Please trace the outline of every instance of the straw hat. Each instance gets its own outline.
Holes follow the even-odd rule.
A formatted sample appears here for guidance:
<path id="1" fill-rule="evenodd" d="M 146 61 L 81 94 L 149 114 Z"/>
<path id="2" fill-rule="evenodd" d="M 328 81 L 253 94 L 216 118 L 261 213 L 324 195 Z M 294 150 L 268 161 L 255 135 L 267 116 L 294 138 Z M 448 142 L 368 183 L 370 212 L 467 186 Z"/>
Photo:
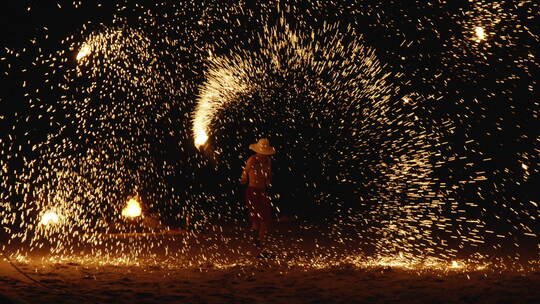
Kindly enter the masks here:
<path id="1" fill-rule="evenodd" d="M 265 155 L 272 155 L 276 153 L 276 152 L 274 148 L 270 146 L 270 141 L 266 138 L 260 138 L 258 142 L 249 146 L 250 149 L 258 153 Z"/>

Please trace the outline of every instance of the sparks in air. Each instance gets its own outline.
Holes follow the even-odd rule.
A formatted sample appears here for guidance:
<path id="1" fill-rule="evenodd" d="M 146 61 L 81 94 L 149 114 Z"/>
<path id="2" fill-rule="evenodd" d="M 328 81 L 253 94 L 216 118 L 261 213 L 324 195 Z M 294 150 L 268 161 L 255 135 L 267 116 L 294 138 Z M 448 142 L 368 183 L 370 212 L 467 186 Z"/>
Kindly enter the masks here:
<path id="1" fill-rule="evenodd" d="M 243 67 L 232 67 L 228 58 L 224 58 L 210 57 L 211 68 L 207 73 L 207 81 L 200 93 L 194 115 L 192 127 L 195 145 L 198 149 L 205 144 L 208 139 L 211 124 L 215 118 L 216 114 L 225 106 L 231 103 L 231 99 L 239 92 L 244 92 L 249 89 L 248 81 L 242 73 L 244 69 L 249 67 L 249 62 L 245 61 Z"/>
<path id="2" fill-rule="evenodd" d="M 136 198 L 130 198 L 127 203 L 126 207 L 122 210 L 122 216 L 132 218 L 138 217 L 142 215 L 142 210 L 140 204 Z"/>
<path id="3" fill-rule="evenodd" d="M 84 44 L 79 51 L 76 57 L 76 60 L 79 61 L 84 58 L 90 55 L 92 50 L 90 46 L 86 44 Z"/>
<path id="4" fill-rule="evenodd" d="M 65 48 L 39 63 L 53 71 L 42 76 L 44 90 L 50 82 L 52 91 L 34 91 L 24 82 L 23 86 L 39 114 L 66 113 L 60 132 L 50 130 L 26 143 L 18 129 L 23 116 L 13 120 L 13 133 L 0 134 L 0 170 L 11 176 L 11 159 L 21 156 L 25 163 L 17 177 L 0 180 L 0 200 L 16 200 L 0 206 L 0 226 L 15 227 L 22 221 L 21 232 L 11 234 L 12 241 L 28 242 L 32 248 L 52 243 L 58 251 L 72 252 L 79 243 L 98 244 L 111 234 L 130 233 L 139 228 L 137 218 L 151 219 L 149 209 L 161 217 L 190 218 L 192 214 L 239 218 L 227 195 L 236 195 L 226 182 L 200 181 L 199 169 L 207 164 L 199 155 L 183 149 L 186 141 L 200 149 L 212 141 L 220 150 L 220 166 L 232 168 L 247 149 L 235 143 L 247 138 L 245 128 L 249 119 L 252 133 L 271 132 L 287 146 L 282 155 L 291 162 L 278 164 L 285 171 L 298 172 L 305 160 L 318 164 L 319 171 L 352 189 L 359 208 L 345 212 L 340 198 L 333 202 L 334 190 L 325 190 L 328 183 L 310 172 L 302 177 L 295 191 L 312 193 L 317 204 L 335 204 L 337 211 L 327 216 L 340 221 L 321 235 L 348 232 L 385 257 L 376 266 L 409 267 L 411 256 L 442 256 L 444 268 L 463 269 L 465 264 L 453 260 L 462 248 L 483 244 L 499 246 L 490 236 L 524 234 L 538 240 L 534 225 L 537 217 L 527 206 L 538 202 L 505 204 L 459 200 L 462 182 L 485 181 L 519 171 L 519 178 L 531 182 L 536 172 L 529 151 L 516 151 L 523 170 L 484 172 L 486 164 L 498 158 L 476 157 L 482 164 L 467 158 L 483 147 L 470 148 L 466 156 L 444 137 L 467 133 L 474 112 L 431 120 L 431 108 L 438 112 L 437 100 L 452 102 L 456 95 L 464 105 L 470 101 L 459 85 L 461 81 L 485 77 L 482 64 L 497 65 L 494 55 L 508 54 L 523 71 L 538 65 L 527 44 L 519 44 L 521 37 L 530 34 L 524 22 L 500 1 L 470 0 L 471 5 L 460 14 L 440 17 L 459 24 L 459 31 L 447 31 L 444 51 L 424 58 L 435 56 L 443 63 L 430 78 L 431 66 L 421 64 L 424 50 L 416 49 L 415 43 L 388 53 L 385 47 L 379 51 L 389 57 L 401 58 L 408 75 L 400 73 L 401 68 L 384 65 L 361 38 L 363 28 L 345 24 L 305 27 L 293 20 L 275 24 L 275 18 L 260 17 L 261 26 L 245 29 L 245 35 L 232 36 L 234 31 L 213 31 L 217 24 L 237 29 L 241 19 L 229 17 L 246 14 L 245 9 L 231 8 L 226 14 L 212 15 L 211 9 L 200 21 L 184 18 L 194 4 L 186 2 L 186 11 L 174 7 L 177 17 L 160 18 L 151 8 L 132 23 L 117 16 L 112 26 L 92 26 L 66 39 Z M 157 245 L 157 241 L 141 239 L 126 246 L 112 245 L 104 251 L 138 258 Z M 521 75 L 501 68 L 500 86 L 486 88 L 485 93 L 502 98 Z M 415 92 L 415 82 L 431 81 L 433 99 L 401 91 L 400 82 Z M 471 176 L 445 174 L 466 162 Z M 498 220 L 483 215 L 505 213 L 512 225 L 498 225 Z M 12 142 L 32 146 L 33 155 L 21 155 Z M 136 185 L 144 189 L 144 209 L 139 197 L 128 198 Z M 199 202 L 223 200 L 215 213 Z M 172 176 L 186 175 L 183 187 L 172 187 Z M 193 186 L 192 182 L 219 184 L 219 189 Z M 380 29 L 391 30 L 394 22 L 385 17 Z M 204 260 L 220 260 L 220 254 L 205 252 Z M 181 150 L 162 148 L 171 142 L 178 143 Z M 493 195 L 505 193 L 503 182 L 493 191 Z M 75 64 L 57 66 L 66 57 Z M 420 52 L 409 61 L 405 55 L 413 51 Z M 189 134 L 177 131 L 181 127 L 191 126 Z M 508 47 L 523 48 L 523 52 L 508 52 Z M 475 94 L 475 103 L 487 102 Z M 192 110 L 192 121 L 186 121 L 186 114 Z M 51 209 L 62 212 L 32 213 Z M 530 108 L 519 108 L 530 117 Z M 525 132 L 519 140 L 531 140 Z M 9 119 L 0 109 L 0 119 Z M 20 202 L 11 197 L 29 197 Z M 514 149 L 528 149 L 526 143 Z M 471 146 L 482 142 L 470 141 Z"/>

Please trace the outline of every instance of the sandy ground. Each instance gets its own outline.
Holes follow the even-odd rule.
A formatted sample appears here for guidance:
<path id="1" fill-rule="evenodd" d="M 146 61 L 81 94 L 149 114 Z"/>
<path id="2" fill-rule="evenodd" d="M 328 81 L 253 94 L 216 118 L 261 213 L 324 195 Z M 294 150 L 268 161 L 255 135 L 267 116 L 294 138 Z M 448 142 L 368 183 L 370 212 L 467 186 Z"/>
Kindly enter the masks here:
<path id="1" fill-rule="evenodd" d="M 346 262 L 331 266 L 306 267 L 296 263 L 277 262 L 274 258 L 258 258 L 250 244 L 244 244 L 241 235 L 232 235 L 223 243 L 203 243 L 211 236 L 202 234 L 200 239 L 192 240 L 184 262 L 146 263 L 139 265 L 131 263 L 110 263 L 106 261 L 77 259 L 55 260 L 44 254 L 35 254 L 18 259 L 11 255 L 12 262 L 24 272 L 40 283 L 34 282 L 20 273 L 4 258 L 0 259 L 0 303 L 322 303 L 540 303 L 540 272 L 534 269 L 527 271 L 505 270 L 489 268 L 480 270 L 448 269 L 409 269 L 398 266 L 385 266 L 377 265 L 360 267 L 356 264 Z M 222 263 L 192 263 L 213 251 L 223 253 Z M 296 253 L 289 247 L 289 260 L 307 248 L 301 245 Z M 287 246 L 287 242 L 278 242 L 280 248 Z M 167 255 L 161 255 L 156 260 L 163 259 Z"/>
<path id="2" fill-rule="evenodd" d="M 74 263 L 41 264 L 37 263 L 17 263 L 20 268 L 45 286 L 34 283 L 15 271 L 6 262 L 2 262 L 0 269 L 0 303 L 540 303 L 540 273 L 521 274 L 513 273 L 492 274 L 488 275 L 482 272 L 466 273 L 421 273 L 391 268 L 376 267 L 369 269 L 357 269 L 350 267 L 337 267 L 319 270 L 309 270 L 279 267 L 232 267 L 225 269 L 202 268 L 170 271 L 165 269 L 131 266 L 109 266 L 89 267 Z"/>

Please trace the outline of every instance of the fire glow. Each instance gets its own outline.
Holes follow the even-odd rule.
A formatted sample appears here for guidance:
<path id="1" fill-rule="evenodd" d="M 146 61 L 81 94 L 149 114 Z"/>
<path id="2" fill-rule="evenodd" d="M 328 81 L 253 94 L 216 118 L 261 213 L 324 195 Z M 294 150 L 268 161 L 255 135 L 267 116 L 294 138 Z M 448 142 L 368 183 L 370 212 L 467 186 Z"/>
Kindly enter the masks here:
<path id="1" fill-rule="evenodd" d="M 47 226 L 57 224 L 60 222 L 60 218 L 59 218 L 58 214 L 53 211 L 48 211 L 44 213 L 41 218 L 40 225 Z"/>
<path id="2" fill-rule="evenodd" d="M 81 47 L 81 48 L 76 57 L 76 60 L 79 61 L 84 58 L 91 54 L 91 49 L 89 45 L 85 44 Z"/>
<path id="3" fill-rule="evenodd" d="M 208 140 L 208 136 L 204 130 L 197 130 L 196 132 L 195 141 L 195 145 L 198 149 L 199 148 L 204 145 L 207 141 Z"/>
<path id="4" fill-rule="evenodd" d="M 127 203 L 126 207 L 122 210 L 122 216 L 127 217 L 133 218 L 138 217 L 142 215 L 142 210 L 140 204 L 137 200 L 136 198 L 130 198 Z"/>
<path id="5" fill-rule="evenodd" d="M 478 42 L 482 41 L 486 39 L 486 35 L 485 31 L 483 27 L 477 26 L 476 28 L 475 26 L 475 31 L 476 41 Z"/>

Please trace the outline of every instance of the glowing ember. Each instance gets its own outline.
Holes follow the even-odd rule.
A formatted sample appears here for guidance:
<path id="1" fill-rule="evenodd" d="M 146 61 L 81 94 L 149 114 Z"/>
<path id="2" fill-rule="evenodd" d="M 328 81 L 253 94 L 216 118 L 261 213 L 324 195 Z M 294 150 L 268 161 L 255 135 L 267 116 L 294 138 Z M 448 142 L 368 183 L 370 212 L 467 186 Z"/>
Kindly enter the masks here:
<path id="1" fill-rule="evenodd" d="M 40 223 L 40 225 L 48 226 L 49 225 L 58 224 L 60 220 L 58 214 L 53 211 L 47 211 L 47 212 L 43 214 Z"/>
<path id="2" fill-rule="evenodd" d="M 127 203 L 127 205 L 122 211 L 122 216 L 127 217 L 136 217 L 141 216 L 142 212 L 142 210 L 139 202 L 134 198 L 130 198 Z"/>
<path id="3" fill-rule="evenodd" d="M 462 265 L 456 261 L 452 261 L 451 264 L 450 268 L 453 269 L 457 269 L 462 268 L 463 265 Z"/>
<path id="4" fill-rule="evenodd" d="M 76 59 L 77 61 L 81 60 L 81 59 L 86 57 L 91 54 L 91 49 L 89 45 L 86 44 L 82 46 L 78 54 L 77 55 Z"/>
<path id="5" fill-rule="evenodd" d="M 484 28 L 482 27 L 477 26 L 476 28 L 475 26 L 475 34 L 478 42 L 479 41 L 485 40 L 486 36 L 486 34 Z"/>

